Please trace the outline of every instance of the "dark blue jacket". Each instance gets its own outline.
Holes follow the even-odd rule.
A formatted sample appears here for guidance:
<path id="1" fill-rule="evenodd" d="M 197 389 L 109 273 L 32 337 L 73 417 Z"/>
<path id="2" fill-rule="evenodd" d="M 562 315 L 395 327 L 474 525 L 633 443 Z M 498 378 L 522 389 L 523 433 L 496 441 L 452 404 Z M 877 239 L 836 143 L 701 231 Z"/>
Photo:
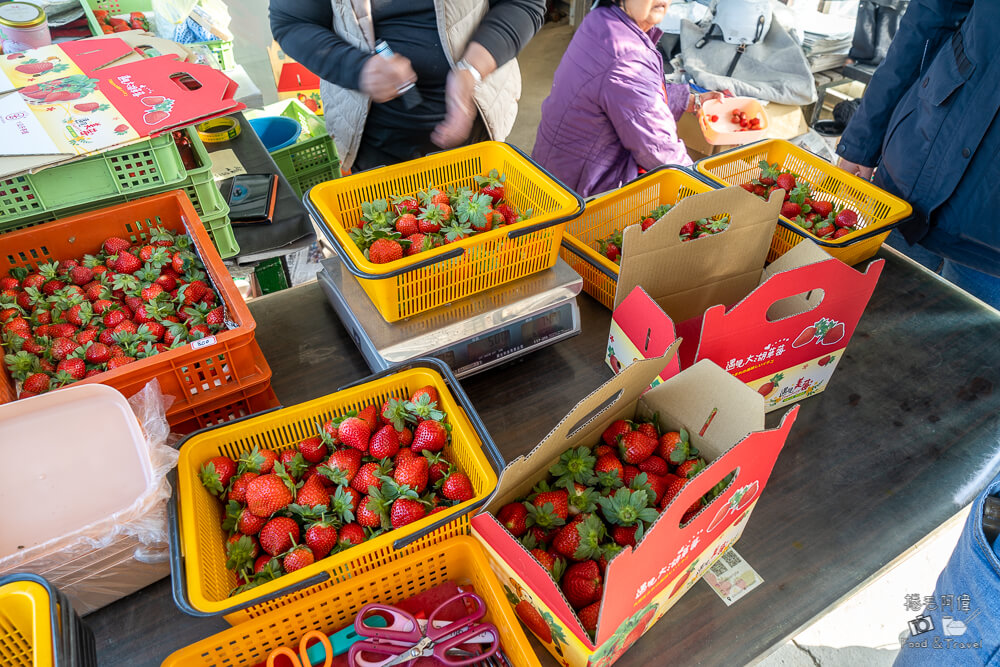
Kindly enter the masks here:
<path id="1" fill-rule="evenodd" d="M 907 238 L 948 259 L 1000 277 L 1000 60 L 1000 0 L 912 0 L 884 61 L 876 71 L 859 108 L 846 129 L 836 152 L 843 157 L 858 164 L 878 167 L 874 182 L 912 203 L 915 215 L 900 229 Z"/>

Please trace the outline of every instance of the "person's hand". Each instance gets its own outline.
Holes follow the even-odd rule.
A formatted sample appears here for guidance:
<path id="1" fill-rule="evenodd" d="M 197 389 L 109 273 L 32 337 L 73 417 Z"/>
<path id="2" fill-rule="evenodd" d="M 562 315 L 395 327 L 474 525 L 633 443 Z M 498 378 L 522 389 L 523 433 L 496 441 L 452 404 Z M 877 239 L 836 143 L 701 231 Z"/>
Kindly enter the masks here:
<path id="1" fill-rule="evenodd" d="M 839 161 L 838 166 L 849 173 L 860 177 L 866 180 L 870 180 L 874 170 L 873 168 L 860 165 L 841 158 Z"/>
<path id="2" fill-rule="evenodd" d="M 446 86 L 446 115 L 444 120 L 438 124 L 431 135 L 432 142 L 438 146 L 445 149 L 457 146 L 469 137 L 476 117 L 477 111 L 474 101 L 475 80 L 470 72 L 463 70 L 453 70 L 448 74 Z"/>
<path id="3" fill-rule="evenodd" d="M 705 101 L 721 99 L 725 96 L 723 93 L 716 91 L 709 91 L 700 94 L 702 105 Z M 697 99 L 696 94 L 692 93 L 689 98 L 689 104 L 688 102 L 687 112 L 692 113 L 697 112 L 697 107 L 696 103 Z"/>
<path id="4" fill-rule="evenodd" d="M 401 89 L 412 83 L 416 82 L 417 78 L 409 60 L 401 55 L 394 55 L 390 58 L 385 58 L 380 55 L 372 55 L 362 66 L 359 83 L 361 91 L 370 96 L 375 103 L 383 103 L 398 97 Z"/>

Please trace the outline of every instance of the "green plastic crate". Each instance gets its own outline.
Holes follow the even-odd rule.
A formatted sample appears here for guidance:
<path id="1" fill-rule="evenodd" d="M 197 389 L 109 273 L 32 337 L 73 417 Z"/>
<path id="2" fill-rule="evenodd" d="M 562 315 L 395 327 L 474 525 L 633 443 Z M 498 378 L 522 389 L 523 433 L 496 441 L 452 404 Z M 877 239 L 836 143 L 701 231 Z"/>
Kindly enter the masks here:
<path id="1" fill-rule="evenodd" d="M 49 211 L 59 211 L 89 202 L 137 192 L 147 192 L 153 188 L 178 183 L 186 178 L 187 174 L 179 152 L 171 135 L 167 134 L 71 163 L 42 170 L 36 173 L 0 179 L 0 231 L 9 231 L 11 224 L 23 218 L 30 218 Z"/>
<path id="2" fill-rule="evenodd" d="M 81 0 L 91 33 L 98 36 L 104 33 L 94 14 L 94 10 L 105 10 L 110 12 L 112 16 L 138 11 L 148 13 L 153 11 L 151 0 Z M 213 52 L 223 70 L 230 70 L 237 64 L 234 55 L 234 46 L 232 40 L 214 40 L 205 42 L 198 42 L 194 44 L 203 45 Z"/>
<path id="3" fill-rule="evenodd" d="M 262 111 L 253 113 L 251 117 L 282 115 L 296 120 L 301 125 L 301 132 L 296 142 L 290 146 L 270 153 L 275 163 L 300 198 L 308 188 L 317 183 L 332 180 L 341 176 L 339 158 L 334 141 L 327 133 L 324 121 L 297 100 L 284 100 L 268 106 Z"/>

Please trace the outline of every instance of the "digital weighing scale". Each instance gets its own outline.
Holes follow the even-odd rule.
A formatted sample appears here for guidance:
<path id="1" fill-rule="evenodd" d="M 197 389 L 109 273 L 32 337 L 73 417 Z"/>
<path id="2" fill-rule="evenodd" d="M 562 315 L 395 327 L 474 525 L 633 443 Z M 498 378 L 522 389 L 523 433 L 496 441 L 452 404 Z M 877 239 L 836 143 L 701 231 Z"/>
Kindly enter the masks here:
<path id="1" fill-rule="evenodd" d="M 570 266 L 560 259 L 553 268 L 460 300 L 448 305 L 393 323 L 385 322 L 355 278 L 346 269 L 338 257 L 323 260 L 323 269 L 316 275 L 319 283 L 371 369 L 375 372 L 418 357 L 436 357 L 450 366 L 459 378 L 474 374 L 576 335 L 581 331 L 580 314 L 576 298 L 582 288 L 582 279 Z"/>

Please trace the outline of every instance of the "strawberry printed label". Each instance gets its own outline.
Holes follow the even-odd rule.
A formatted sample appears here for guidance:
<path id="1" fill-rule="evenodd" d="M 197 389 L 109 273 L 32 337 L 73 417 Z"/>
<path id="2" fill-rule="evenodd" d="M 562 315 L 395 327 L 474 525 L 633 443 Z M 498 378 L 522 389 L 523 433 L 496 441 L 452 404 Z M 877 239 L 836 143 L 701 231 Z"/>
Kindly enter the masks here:
<path id="1" fill-rule="evenodd" d="M 765 408 L 768 410 L 803 399 L 823 391 L 833 374 L 845 347 L 825 352 L 820 356 L 793 367 L 784 369 L 779 373 L 746 383 L 757 391 L 765 398 Z"/>

